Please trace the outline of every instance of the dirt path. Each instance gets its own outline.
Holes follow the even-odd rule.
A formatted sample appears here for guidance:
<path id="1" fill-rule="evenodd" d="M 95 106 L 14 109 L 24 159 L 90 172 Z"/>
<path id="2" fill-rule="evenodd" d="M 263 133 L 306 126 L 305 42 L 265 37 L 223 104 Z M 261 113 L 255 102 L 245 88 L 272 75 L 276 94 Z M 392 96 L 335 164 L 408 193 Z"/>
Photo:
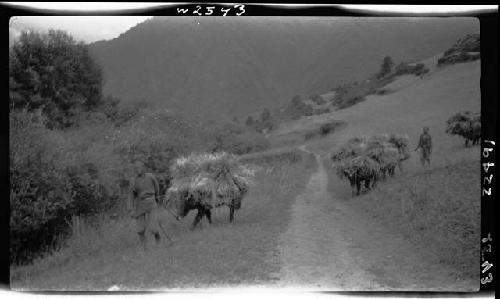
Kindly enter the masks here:
<path id="1" fill-rule="evenodd" d="M 317 172 L 313 173 L 303 194 L 299 195 L 292 208 L 292 217 L 288 230 L 282 235 L 279 246 L 282 266 L 279 276 L 280 280 L 279 285 L 289 287 L 322 289 L 329 290 L 372 290 L 381 288 L 374 277 L 356 265 L 355 261 L 349 254 L 349 244 L 342 236 L 339 218 L 344 213 L 342 209 L 331 208 L 330 202 L 332 199 L 327 190 L 328 180 L 327 174 L 320 156 L 315 154 L 319 166 Z"/>
<path id="2" fill-rule="evenodd" d="M 292 214 L 288 230 L 281 235 L 279 245 L 281 269 L 276 275 L 279 280 L 278 286 L 304 289 L 325 290 L 360 290 L 421 291 L 473 291 L 476 285 L 456 280 L 455 270 L 444 268 L 426 257 L 424 250 L 414 248 L 409 241 L 387 229 L 372 215 L 355 207 L 354 200 L 341 193 L 332 196 L 328 191 L 328 176 L 320 156 L 315 154 L 319 167 L 311 176 L 305 191 L 296 198 L 292 208 Z"/>

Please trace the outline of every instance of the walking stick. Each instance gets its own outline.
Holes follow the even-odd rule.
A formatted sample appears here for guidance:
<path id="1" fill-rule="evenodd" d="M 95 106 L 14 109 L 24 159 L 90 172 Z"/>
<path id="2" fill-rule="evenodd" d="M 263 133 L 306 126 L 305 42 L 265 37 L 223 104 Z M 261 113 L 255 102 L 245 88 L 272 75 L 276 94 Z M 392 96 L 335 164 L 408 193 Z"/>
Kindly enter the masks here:
<path id="1" fill-rule="evenodd" d="M 181 220 L 181 219 L 177 213 L 174 213 L 171 209 L 167 208 L 168 202 L 169 204 L 170 199 L 166 199 L 168 200 L 163 204 L 163 200 L 162 203 L 161 205 L 160 203 L 160 207 L 162 207 L 173 216 L 174 216 L 175 219 L 180 222 Z"/>
<path id="2" fill-rule="evenodd" d="M 169 241 L 173 243 L 174 242 L 167 234 L 165 230 L 160 221 L 158 221 L 159 226 L 161 229 L 161 230 L 165 236 Z"/>

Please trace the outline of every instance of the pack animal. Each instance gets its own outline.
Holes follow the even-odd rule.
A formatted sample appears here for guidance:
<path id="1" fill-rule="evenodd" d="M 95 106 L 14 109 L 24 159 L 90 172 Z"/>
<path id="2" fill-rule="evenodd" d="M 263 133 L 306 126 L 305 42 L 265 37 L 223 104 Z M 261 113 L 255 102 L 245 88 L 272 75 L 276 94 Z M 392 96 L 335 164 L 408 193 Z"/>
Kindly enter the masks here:
<path id="1" fill-rule="evenodd" d="M 375 187 L 378 180 L 378 176 L 375 172 L 371 172 L 371 173 L 367 175 L 363 175 L 361 171 L 361 170 L 358 169 L 353 172 L 350 172 L 345 170 L 343 171 L 345 176 L 349 180 L 352 191 L 352 195 L 360 195 L 361 188 L 362 184 L 368 190 L 369 190 L 374 187 Z"/>

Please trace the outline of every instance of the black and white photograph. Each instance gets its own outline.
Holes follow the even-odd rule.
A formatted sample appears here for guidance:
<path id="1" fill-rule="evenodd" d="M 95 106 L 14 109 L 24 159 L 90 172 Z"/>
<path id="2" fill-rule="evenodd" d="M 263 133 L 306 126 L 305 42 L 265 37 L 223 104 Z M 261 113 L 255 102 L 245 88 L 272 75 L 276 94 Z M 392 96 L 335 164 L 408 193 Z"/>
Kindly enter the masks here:
<path id="1" fill-rule="evenodd" d="M 479 19 L 471 16 L 268 16 L 246 15 L 251 9 L 242 5 L 190 6 L 174 16 L 120 15 L 22 15 L 10 17 L 8 46 L 10 226 L 10 288 L 15 291 L 158 291 L 265 289 L 284 291 L 332 291 L 475 292 L 479 291 L 483 249 L 481 245 L 481 102 L 481 29 Z"/>

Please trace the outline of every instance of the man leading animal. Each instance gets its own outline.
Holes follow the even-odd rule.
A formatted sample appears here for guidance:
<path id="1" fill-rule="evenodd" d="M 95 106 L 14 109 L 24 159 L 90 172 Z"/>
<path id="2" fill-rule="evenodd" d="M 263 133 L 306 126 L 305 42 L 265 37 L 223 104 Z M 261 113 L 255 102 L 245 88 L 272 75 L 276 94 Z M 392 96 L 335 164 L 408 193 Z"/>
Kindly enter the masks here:
<path id="1" fill-rule="evenodd" d="M 425 164 L 427 161 L 427 165 L 430 165 L 430 156 L 432 152 L 432 139 L 430 134 L 429 133 L 429 128 L 424 126 L 423 131 L 423 132 L 420 136 L 418 144 L 416 149 L 415 150 L 416 152 L 419 148 L 421 150 L 421 154 L 420 161 L 425 168 Z"/>
<path id="2" fill-rule="evenodd" d="M 159 185 L 155 177 L 150 173 L 146 173 L 146 169 L 144 163 L 140 161 L 136 161 L 134 164 L 134 168 L 135 176 L 130 180 L 129 195 L 127 201 L 127 209 L 130 215 L 136 220 L 137 232 L 141 243 L 146 250 L 146 234 L 150 233 L 154 236 L 157 243 L 160 243 L 160 238 L 158 218 L 157 214 L 158 210 L 159 192 Z"/>

